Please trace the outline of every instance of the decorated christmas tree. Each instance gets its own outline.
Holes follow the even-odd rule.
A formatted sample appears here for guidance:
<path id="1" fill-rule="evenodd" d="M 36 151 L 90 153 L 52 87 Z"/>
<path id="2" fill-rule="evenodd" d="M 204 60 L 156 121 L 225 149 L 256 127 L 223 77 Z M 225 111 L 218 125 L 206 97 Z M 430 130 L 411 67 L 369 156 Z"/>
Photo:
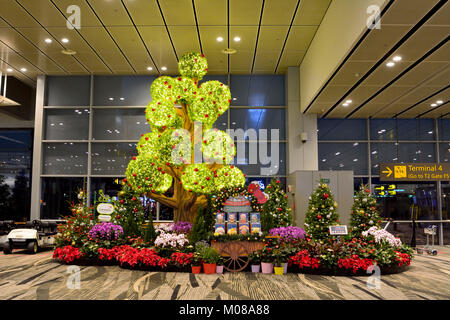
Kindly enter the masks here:
<path id="1" fill-rule="evenodd" d="M 87 242 L 89 237 L 88 233 L 92 226 L 91 221 L 93 218 L 93 208 L 87 207 L 87 196 L 85 190 L 79 190 L 78 195 L 78 202 L 76 203 L 72 202 L 70 205 L 71 215 L 64 217 L 66 224 L 62 224 L 58 226 L 58 233 L 55 237 L 55 246 L 59 247 L 71 245 L 72 246 L 81 247 Z"/>
<path id="2" fill-rule="evenodd" d="M 361 236 L 362 232 L 367 230 L 371 227 L 375 226 L 379 227 L 382 221 L 377 210 L 377 206 L 376 199 L 371 195 L 370 190 L 367 186 L 361 185 L 360 190 L 355 194 L 354 203 L 352 207 L 350 225 L 351 227 L 351 231 L 354 236 Z"/>
<path id="3" fill-rule="evenodd" d="M 263 207 L 262 218 L 261 216 L 263 230 L 268 232 L 269 230 L 266 228 L 273 228 L 284 227 L 292 225 L 292 216 L 291 209 L 288 205 L 288 198 L 282 187 L 281 181 L 276 178 L 273 178 L 270 183 L 265 190 L 269 197 L 269 199 L 264 203 Z"/>
<path id="4" fill-rule="evenodd" d="M 208 81 L 198 84 L 208 70 L 207 60 L 202 53 L 188 52 L 181 57 L 178 64 L 180 75 L 176 77 L 162 76 L 156 79 L 151 86 L 152 99 L 146 110 L 146 118 L 151 127 L 151 132 L 143 135 L 137 145 L 139 155 L 131 160 L 126 171 L 128 185 L 140 194 L 145 194 L 163 204 L 174 209 L 174 221 L 193 221 L 197 209 L 206 205 L 206 195 L 227 187 L 239 187 L 245 185 L 245 176 L 239 169 L 229 164 L 235 156 L 236 150 L 232 139 L 226 132 L 211 128 L 217 118 L 229 108 L 231 94 L 228 86 L 217 81 Z M 172 187 L 173 192 L 169 194 L 165 193 Z"/>
<path id="5" fill-rule="evenodd" d="M 312 239 L 320 241 L 329 238 L 329 226 L 335 225 L 339 224 L 339 216 L 337 212 L 337 204 L 334 200 L 333 196 L 327 184 L 324 183 L 319 185 L 309 198 L 309 205 L 305 220 L 305 231 Z"/>
<path id="6" fill-rule="evenodd" d="M 122 182 L 122 190 L 118 194 L 118 199 L 115 204 L 115 216 L 112 221 L 113 222 L 122 226 L 124 231 L 124 235 L 134 238 L 139 236 L 143 236 L 143 232 L 142 225 L 144 222 L 144 209 L 142 203 L 138 194 L 130 187 L 124 182 Z"/>

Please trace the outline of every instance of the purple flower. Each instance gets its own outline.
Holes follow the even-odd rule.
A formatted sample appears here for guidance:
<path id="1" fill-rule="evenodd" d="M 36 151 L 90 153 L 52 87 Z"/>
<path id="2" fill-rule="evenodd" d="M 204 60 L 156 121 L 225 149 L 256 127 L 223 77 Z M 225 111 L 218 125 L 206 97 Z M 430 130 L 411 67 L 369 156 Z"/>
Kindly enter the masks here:
<path id="1" fill-rule="evenodd" d="M 179 221 L 181 222 L 177 222 L 172 225 L 172 231 L 176 233 L 181 233 L 186 234 L 190 232 L 192 228 L 192 224 L 189 222 L 185 222 Z"/>
<path id="2" fill-rule="evenodd" d="M 306 234 L 303 228 L 290 226 L 288 227 L 282 227 L 271 229 L 268 234 L 275 236 L 276 235 L 280 236 L 281 241 L 288 242 L 300 239 L 304 239 Z"/>
<path id="3" fill-rule="evenodd" d="M 122 234 L 123 236 L 123 228 L 119 225 L 109 222 L 103 222 L 100 224 L 98 224 L 92 227 L 93 228 L 89 231 L 89 235 L 92 239 L 113 240 L 117 240 Z"/>

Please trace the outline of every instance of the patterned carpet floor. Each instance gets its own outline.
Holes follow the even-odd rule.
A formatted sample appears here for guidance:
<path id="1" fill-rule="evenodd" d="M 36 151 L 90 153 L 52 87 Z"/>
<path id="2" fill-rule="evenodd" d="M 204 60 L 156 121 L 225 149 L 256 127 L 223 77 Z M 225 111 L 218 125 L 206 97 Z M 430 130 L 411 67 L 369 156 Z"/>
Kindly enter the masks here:
<path id="1" fill-rule="evenodd" d="M 79 279 L 79 287 L 77 286 L 76 277 L 67 266 L 55 262 L 51 259 L 52 251 L 46 251 L 31 255 L 19 250 L 10 255 L 0 254 L 0 300 L 97 300 L 134 299 L 169 300 L 317 300 L 450 300 L 450 246 L 438 247 L 439 252 L 437 256 L 417 255 L 408 270 L 399 274 L 381 275 L 379 287 L 375 288 L 366 282 L 370 277 L 346 277 L 324 276 L 289 273 L 283 276 L 247 273 L 227 273 L 220 275 L 213 275 L 182 273 L 134 271 L 114 266 L 80 266 Z"/>

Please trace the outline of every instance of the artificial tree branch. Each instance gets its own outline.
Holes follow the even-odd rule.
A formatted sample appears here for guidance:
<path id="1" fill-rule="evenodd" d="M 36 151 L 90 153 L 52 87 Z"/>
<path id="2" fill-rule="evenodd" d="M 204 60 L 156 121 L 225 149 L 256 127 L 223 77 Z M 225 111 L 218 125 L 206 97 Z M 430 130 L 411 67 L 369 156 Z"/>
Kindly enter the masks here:
<path id="1" fill-rule="evenodd" d="M 172 197 L 172 198 L 165 196 L 164 195 L 150 192 L 148 192 L 147 195 L 149 197 L 169 207 L 176 209 L 178 208 L 178 204 L 176 199 Z"/>

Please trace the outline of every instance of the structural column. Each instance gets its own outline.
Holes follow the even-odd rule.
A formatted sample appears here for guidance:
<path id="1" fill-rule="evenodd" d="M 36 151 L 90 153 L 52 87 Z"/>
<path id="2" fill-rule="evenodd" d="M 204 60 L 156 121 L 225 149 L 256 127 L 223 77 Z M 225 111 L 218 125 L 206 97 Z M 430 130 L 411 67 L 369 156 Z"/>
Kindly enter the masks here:
<path id="1" fill-rule="evenodd" d="M 288 138 L 287 158 L 288 160 L 287 175 L 299 170 L 318 170 L 318 161 L 317 114 L 303 114 L 300 110 L 300 80 L 299 67 L 289 67 L 286 76 L 286 86 L 287 108 L 286 119 Z"/>
<path id="2" fill-rule="evenodd" d="M 30 215 L 30 220 L 39 219 L 40 217 L 41 182 L 42 158 L 42 137 L 44 96 L 45 90 L 45 75 L 38 75 L 37 80 L 36 95 L 35 119 L 33 149 L 32 172 L 31 196 Z"/>

